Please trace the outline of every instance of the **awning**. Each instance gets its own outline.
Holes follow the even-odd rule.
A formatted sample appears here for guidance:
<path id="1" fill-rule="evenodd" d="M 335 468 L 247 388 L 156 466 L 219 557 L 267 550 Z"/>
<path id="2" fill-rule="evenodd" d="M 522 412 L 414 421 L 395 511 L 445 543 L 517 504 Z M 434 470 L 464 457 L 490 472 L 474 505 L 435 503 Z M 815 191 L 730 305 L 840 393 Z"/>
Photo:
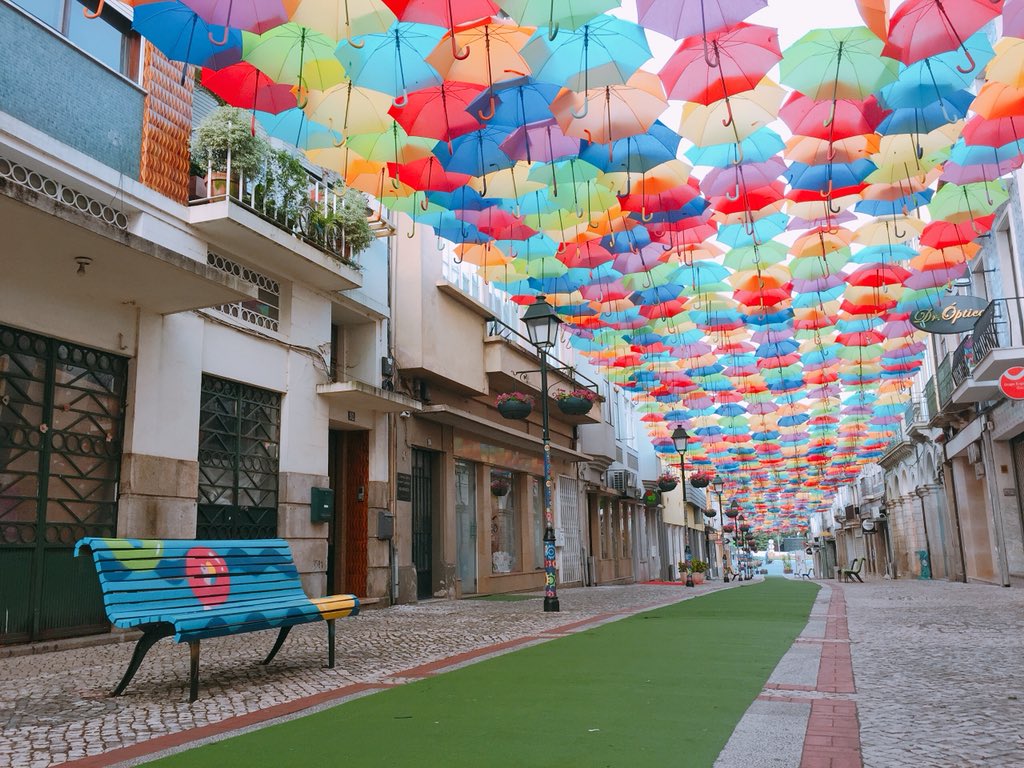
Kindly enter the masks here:
<path id="1" fill-rule="evenodd" d="M 422 407 L 420 402 L 406 396 L 358 381 L 349 381 L 317 385 L 317 394 L 327 398 L 331 404 L 343 409 L 358 411 L 375 411 L 385 413 L 406 411 L 419 412 Z"/>

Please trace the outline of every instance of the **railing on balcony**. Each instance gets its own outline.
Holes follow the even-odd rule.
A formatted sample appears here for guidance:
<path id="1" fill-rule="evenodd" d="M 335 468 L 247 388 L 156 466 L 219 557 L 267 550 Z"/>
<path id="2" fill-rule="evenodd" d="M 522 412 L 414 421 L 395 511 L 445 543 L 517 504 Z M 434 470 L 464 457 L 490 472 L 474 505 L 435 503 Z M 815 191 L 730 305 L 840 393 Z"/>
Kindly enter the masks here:
<path id="1" fill-rule="evenodd" d="M 229 199 L 246 208 L 271 224 L 352 267 L 359 268 L 346 241 L 346 233 L 337 216 L 345 201 L 345 189 L 308 174 L 304 188 L 282 181 L 264 169 L 258 174 L 247 176 L 241 172 L 233 172 L 229 147 L 224 172 L 214 172 L 212 165 L 208 165 L 204 184 L 197 189 L 190 190 L 190 205 L 200 205 Z M 385 237 L 394 233 L 394 229 L 384 217 L 384 209 L 378 205 L 376 213 L 367 208 L 367 220 L 374 237 Z"/>
<path id="2" fill-rule="evenodd" d="M 936 373 L 935 380 L 938 398 L 938 404 L 940 408 L 946 406 L 950 401 L 954 389 L 952 375 L 952 355 L 946 355 L 939 365 Z"/>
<path id="3" fill-rule="evenodd" d="M 952 385 L 954 389 L 958 387 L 969 378 L 974 366 L 974 339 L 973 335 L 968 335 L 961 342 L 951 356 L 951 365 L 950 372 L 952 380 Z"/>
<path id="4" fill-rule="evenodd" d="M 993 349 L 1024 346 L 1024 298 L 1020 297 L 992 300 L 975 325 L 973 335 L 974 360 L 980 362 L 986 358 Z"/>
<path id="5" fill-rule="evenodd" d="M 934 376 L 928 380 L 925 386 L 925 399 L 924 404 L 926 408 L 925 418 L 929 419 L 937 415 L 939 410 L 938 406 L 937 389 Z"/>

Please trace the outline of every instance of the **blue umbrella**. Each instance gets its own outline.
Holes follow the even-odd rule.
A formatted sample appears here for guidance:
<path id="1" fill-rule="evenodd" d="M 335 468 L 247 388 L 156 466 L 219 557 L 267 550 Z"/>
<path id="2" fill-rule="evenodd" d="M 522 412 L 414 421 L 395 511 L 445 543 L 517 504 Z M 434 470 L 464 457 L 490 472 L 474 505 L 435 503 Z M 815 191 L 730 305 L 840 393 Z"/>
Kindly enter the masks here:
<path id="1" fill-rule="evenodd" d="M 359 40 L 362 45 L 357 48 L 347 41 L 342 42 L 334 52 L 344 67 L 348 76 L 356 85 L 396 96 L 396 106 L 404 106 L 410 91 L 441 84 L 442 76 L 424 59 L 436 48 L 445 32 L 445 28 L 426 24 L 403 22 L 396 22 L 386 32 L 361 35 Z"/>
<path id="2" fill-rule="evenodd" d="M 181 2 L 152 2 L 134 8 L 132 27 L 159 49 L 165 56 L 175 61 L 218 69 L 225 68 L 242 60 L 242 31 L 228 28 L 225 36 L 225 27 L 208 24 L 191 9 Z M 213 40 L 224 41 L 219 46 Z M 184 67 L 181 82 L 185 80 Z"/>
<path id="3" fill-rule="evenodd" d="M 901 244 L 886 244 L 866 247 L 852 256 L 851 262 L 861 264 L 872 263 L 893 264 L 910 259 L 918 255 L 918 251 L 908 246 Z"/>
<path id="4" fill-rule="evenodd" d="M 930 188 L 919 192 L 899 198 L 893 201 L 883 200 L 861 200 L 855 206 L 855 212 L 877 217 L 884 216 L 895 217 L 925 205 L 930 201 L 934 193 Z"/>
<path id="5" fill-rule="evenodd" d="M 967 146 L 961 137 L 953 146 L 951 150 L 949 160 L 962 166 L 977 165 L 995 165 L 1002 162 L 1018 158 L 1022 153 L 1019 142 L 1012 142 L 1000 147 L 995 147 L 979 145 Z"/>
<path id="6" fill-rule="evenodd" d="M 793 189 L 808 190 L 824 190 L 831 187 L 842 188 L 859 185 L 868 176 L 877 169 L 874 163 L 864 158 L 847 164 L 841 163 L 831 163 L 824 165 L 809 165 L 794 161 L 784 175 Z"/>
<path id="7" fill-rule="evenodd" d="M 606 172 L 631 172 L 642 173 L 675 158 L 680 139 L 678 134 L 660 121 L 655 121 L 646 133 L 617 140 L 610 145 L 581 142 L 579 157 Z"/>
<path id="8" fill-rule="evenodd" d="M 499 82 L 481 92 L 467 107 L 467 111 L 474 114 L 479 111 L 487 111 L 491 97 L 495 98 L 495 112 L 488 122 L 493 125 L 518 127 L 551 119 L 550 104 L 561 90 L 561 86 L 553 83 L 540 82 L 531 77 L 518 77 Z"/>
<path id="9" fill-rule="evenodd" d="M 435 153 L 445 170 L 475 176 L 483 176 L 494 171 L 509 168 L 516 164 L 501 148 L 501 144 L 508 135 L 507 128 L 487 126 L 481 129 L 467 133 L 453 140 L 450 153 L 444 142 L 439 142 L 435 149 Z M 486 196 L 486 178 L 480 191 Z"/>
<path id="10" fill-rule="evenodd" d="M 901 69 L 898 80 L 882 88 L 879 95 L 884 105 L 890 108 L 909 107 L 925 107 L 957 91 L 969 89 L 977 75 L 995 55 L 984 30 L 973 35 L 965 41 L 965 46 L 975 60 L 976 67 L 966 73 L 957 68 L 963 65 L 963 56 L 960 49 L 923 59 Z"/>
<path id="11" fill-rule="evenodd" d="M 301 108 L 292 108 L 277 114 L 256 111 L 257 119 L 269 135 L 304 150 L 329 148 L 340 144 L 344 138 L 342 134 L 310 119 Z M 141 9 L 151 7 L 147 5 L 138 7 Z"/>
<path id="12" fill-rule="evenodd" d="M 935 101 L 927 105 L 895 109 L 878 125 L 877 132 L 882 135 L 905 134 L 925 134 L 957 120 L 964 118 L 974 98 L 973 94 L 965 90 L 960 90 L 948 95 L 940 101 Z"/>
<path id="13" fill-rule="evenodd" d="M 745 224 L 740 224 L 720 226 L 717 235 L 718 241 L 733 248 L 753 245 L 756 242 L 767 242 L 786 230 L 790 218 L 785 214 L 773 214 L 756 221 L 752 226 L 753 234 L 748 232 Z"/>
<path id="14" fill-rule="evenodd" d="M 685 156 L 695 166 L 731 167 L 735 162 L 746 163 L 764 162 L 783 151 L 785 144 L 780 135 L 770 128 L 762 127 L 739 143 L 727 143 L 700 147 L 694 146 L 686 151 Z"/>
<path id="15" fill-rule="evenodd" d="M 483 210 L 491 207 L 501 201 L 497 199 L 489 199 L 482 196 L 471 187 L 463 186 L 452 192 L 427 191 L 426 196 L 429 201 L 450 210 Z"/>
<path id="16" fill-rule="evenodd" d="M 521 50 L 521 54 L 531 69 L 534 78 L 539 81 L 560 84 L 574 91 L 581 92 L 594 87 L 624 84 L 651 56 L 644 28 L 634 23 L 608 15 L 601 15 L 575 30 L 563 30 L 552 42 L 546 29 L 538 29 Z"/>

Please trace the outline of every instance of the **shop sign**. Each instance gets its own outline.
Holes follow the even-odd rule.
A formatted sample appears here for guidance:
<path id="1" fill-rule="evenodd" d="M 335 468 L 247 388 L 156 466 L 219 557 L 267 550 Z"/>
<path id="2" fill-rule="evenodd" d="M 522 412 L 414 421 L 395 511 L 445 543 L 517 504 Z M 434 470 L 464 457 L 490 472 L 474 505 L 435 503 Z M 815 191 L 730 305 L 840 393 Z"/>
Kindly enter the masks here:
<path id="1" fill-rule="evenodd" d="M 910 321 L 917 329 L 934 334 L 956 334 L 970 332 L 989 304 L 987 300 L 974 296 L 944 296 L 936 307 L 930 307 L 917 310 L 911 313 Z"/>
<path id="2" fill-rule="evenodd" d="M 1003 373 L 999 380 L 999 389 L 1008 398 L 1020 400 L 1024 399 L 1024 367 L 1016 366 L 1018 367 L 1012 367 Z"/>
<path id="3" fill-rule="evenodd" d="M 644 502 L 647 506 L 658 506 L 661 502 L 661 495 L 659 491 L 651 490 L 646 492 L 643 498 Z"/>

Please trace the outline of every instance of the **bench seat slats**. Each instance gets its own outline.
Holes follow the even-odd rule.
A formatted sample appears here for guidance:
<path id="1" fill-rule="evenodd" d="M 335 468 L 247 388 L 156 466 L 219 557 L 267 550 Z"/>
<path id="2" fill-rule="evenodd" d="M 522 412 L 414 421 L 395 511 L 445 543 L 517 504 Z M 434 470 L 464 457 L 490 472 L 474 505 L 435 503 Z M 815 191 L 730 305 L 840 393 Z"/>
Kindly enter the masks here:
<path id="1" fill-rule="evenodd" d="M 195 605 L 196 599 L 194 591 L 181 580 L 176 587 L 170 586 L 164 589 L 120 590 L 108 592 L 105 601 L 108 606 L 128 605 L 143 602 L 155 604 L 185 599 Z M 265 593 L 269 595 L 282 591 L 295 588 L 301 589 L 301 582 L 297 576 L 289 576 L 282 574 L 263 574 L 244 579 L 234 578 L 226 589 L 230 594 L 246 599 L 249 594 Z M 208 594 L 220 594 L 225 589 L 213 588 Z"/>
<path id="2" fill-rule="evenodd" d="M 155 567 L 143 570 L 132 570 L 124 569 L 104 571 L 98 571 L 103 579 L 110 583 L 115 588 L 121 584 L 150 582 L 149 588 L 153 588 L 152 582 L 163 580 L 180 580 L 188 578 L 185 559 L 173 560 L 164 559 Z M 291 563 L 268 564 L 256 562 L 240 563 L 226 569 L 227 576 L 283 573 L 298 575 L 297 568 Z M 198 564 L 189 562 L 188 566 L 198 566 Z M 201 570 L 201 567 L 192 567 L 191 570 Z"/>
<path id="3" fill-rule="evenodd" d="M 295 615 L 310 615 L 313 621 L 316 617 L 311 615 L 318 612 L 315 606 L 303 595 L 294 594 L 278 597 L 271 601 L 259 600 L 225 603 L 207 610 L 193 606 L 189 608 L 178 608 L 172 611 L 167 611 L 161 607 L 133 606 L 107 614 L 120 626 L 132 627 L 142 624 L 167 623 L 172 624 L 176 629 L 193 628 L 203 625 L 216 624 L 236 617 L 257 613 L 271 617 L 284 613 L 295 611 Z"/>
<path id="4" fill-rule="evenodd" d="M 134 613 L 159 611 L 176 615 L 192 611 L 209 613 L 221 605 L 229 605 L 259 603 L 275 603 L 295 597 L 306 598 L 300 584 L 281 589 L 261 590 L 252 590 L 242 593 L 226 589 L 205 593 L 205 605 L 213 607 L 204 607 L 198 604 L 195 596 L 191 594 L 184 594 L 157 600 L 136 600 L 128 602 L 112 603 L 107 606 L 108 614 L 112 617 L 116 615 L 121 616 Z"/>
<path id="5" fill-rule="evenodd" d="M 98 571 L 114 573 L 122 570 L 130 572 L 147 570 L 161 564 L 178 563 L 200 563 L 210 559 L 205 557 L 165 554 L 144 558 L 125 558 L 121 559 L 110 556 L 110 553 L 99 553 L 94 559 Z M 218 553 L 218 559 L 229 567 L 246 565 L 250 563 L 268 566 L 289 564 L 293 562 L 289 554 L 270 551 L 243 553 Z"/>

